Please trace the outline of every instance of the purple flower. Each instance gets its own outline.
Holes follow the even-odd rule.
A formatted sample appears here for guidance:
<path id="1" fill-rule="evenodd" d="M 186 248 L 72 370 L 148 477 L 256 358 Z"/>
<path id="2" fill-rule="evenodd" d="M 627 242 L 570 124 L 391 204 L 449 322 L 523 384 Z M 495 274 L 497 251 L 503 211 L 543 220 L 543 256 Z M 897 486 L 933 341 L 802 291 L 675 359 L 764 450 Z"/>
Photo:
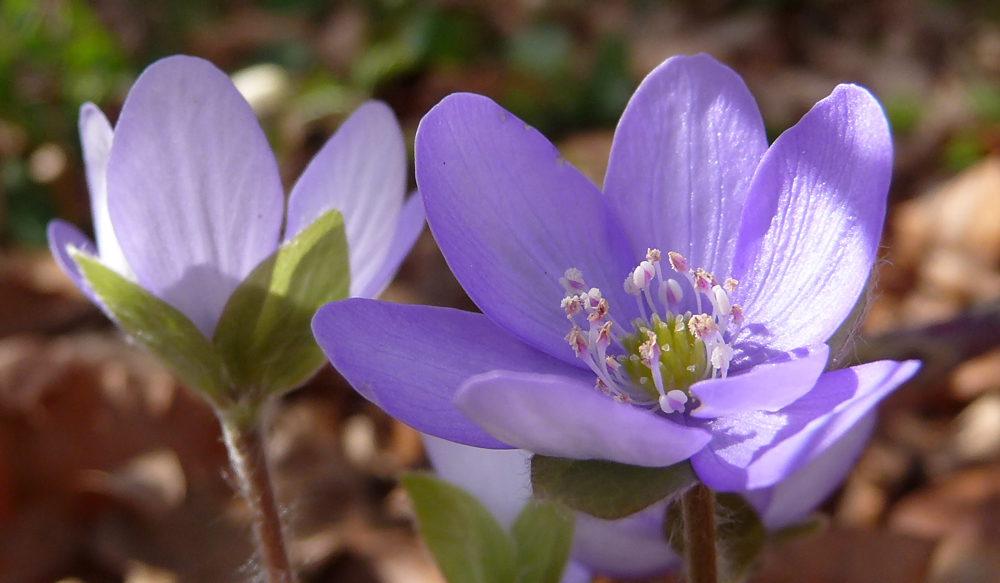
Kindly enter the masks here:
<path id="1" fill-rule="evenodd" d="M 149 66 L 130 90 L 114 130 L 100 111 L 89 102 L 81 108 L 80 131 L 98 248 L 73 225 L 57 219 L 49 225 L 49 243 L 54 256 L 76 285 L 98 303 L 66 250 L 70 245 L 99 256 L 104 264 L 138 283 L 183 313 L 209 339 L 230 295 L 254 267 L 325 212 L 334 208 L 343 213 L 350 252 L 351 296 L 373 297 L 383 289 L 423 227 L 423 215 L 419 199 L 413 196 L 405 205 L 406 155 L 401 130 L 390 109 L 380 102 L 363 103 L 319 152 L 296 183 L 288 199 L 287 224 L 281 233 L 286 209 L 276 161 L 254 113 L 227 76 L 207 61 L 187 56 L 171 56 Z"/>
<path id="2" fill-rule="evenodd" d="M 636 514 L 619 520 L 603 520 L 577 512 L 573 551 L 561 582 L 590 581 L 592 572 L 621 577 L 649 577 L 666 571 L 679 570 L 683 563 L 665 540 L 663 523 L 667 501 L 663 501 Z M 526 470 L 530 454 L 522 450 L 490 450 L 471 447 L 425 435 L 423 443 L 438 475 L 474 494 L 494 514 L 504 527 L 509 529 L 524 504 L 531 496 L 531 484 Z M 874 425 L 874 414 L 869 414 L 822 454 L 771 488 L 739 493 L 754 507 L 766 529 L 771 532 L 802 523 L 817 506 L 839 485 L 862 450 Z"/>
<path id="3" fill-rule="evenodd" d="M 647 77 L 632 98 L 616 130 L 603 193 L 564 160 L 544 137 L 485 97 L 463 93 L 446 98 L 423 118 L 416 137 L 416 174 L 430 226 L 451 269 L 483 314 L 354 300 L 324 305 L 314 320 L 314 333 L 335 366 L 363 395 L 417 430 L 452 441 L 485 448 L 518 448 L 543 455 L 660 467 L 689 459 L 702 482 L 719 491 L 745 491 L 771 487 L 824 452 L 891 391 L 915 373 L 919 363 L 883 361 L 825 373 L 829 350 L 825 343 L 844 321 L 864 289 L 879 243 L 892 164 L 892 144 L 884 114 L 867 90 L 843 84 L 768 147 L 761 116 L 743 81 L 734 72 L 706 55 L 670 58 Z"/>

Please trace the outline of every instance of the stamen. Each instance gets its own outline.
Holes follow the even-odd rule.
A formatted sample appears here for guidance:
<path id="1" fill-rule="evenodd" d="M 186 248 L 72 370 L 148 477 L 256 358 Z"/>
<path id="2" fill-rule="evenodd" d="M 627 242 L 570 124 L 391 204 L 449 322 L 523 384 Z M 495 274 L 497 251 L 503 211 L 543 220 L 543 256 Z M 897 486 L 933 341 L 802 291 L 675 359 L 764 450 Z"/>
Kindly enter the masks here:
<path id="1" fill-rule="evenodd" d="M 583 291 L 586 287 L 582 273 L 578 268 L 569 268 L 564 272 L 564 277 L 560 278 L 560 282 L 569 294 L 574 294 Z"/>
<path id="2" fill-rule="evenodd" d="M 687 394 L 680 390 L 674 389 L 659 398 L 659 404 L 661 409 L 666 413 L 673 413 L 683 411 L 688 400 Z"/>
<path id="3" fill-rule="evenodd" d="M 572 320 L 574 316 L 580 314 L 583 308 L 583 303 L 578 295 L 572 295 L 564 298 L 561 303 L 561 307 L 565 310 L 568 319 Z"/>
<path id="4" fill-rule="evenodd" d="M 678 273 L 687 273 L 689 270 L 689 266 L 687 261 L 683 256 L 678 253 L 672 251 L 668 253 L 668 259 L 673 270 Z"/>
<path id="5" fill-rule="evenodd" d="M 673 279 L 669 279 L 665 282 L 667 290 L 666 294 L 668 307 L 671 311 L 675 311 L 677 307 L 683 298 L 683 290 L 677 281 Z"/>
<path id="6" fill-rule="evenodd" d="M 731 278 L 726 278 L 723 288 L 731 294 L 734 292 L 738 285 L 738 280 Z"/>
<path id="7" fill-rule="evenodd" d="M 715 299 L 714 306 L 721 316 L 729 316 L 732 308 L 728 291 L 724 289 L 721 286 L 717 285 L 712 288 L 712 290 Z"/>
<path id="8" fill-rule="evenodd" d="M 589 348 L 585 340 L 582 335 L 578 326 L 574 325 L 565 338 L 574 351 L 575 355 L 579 357 L 589 352 Z"/>

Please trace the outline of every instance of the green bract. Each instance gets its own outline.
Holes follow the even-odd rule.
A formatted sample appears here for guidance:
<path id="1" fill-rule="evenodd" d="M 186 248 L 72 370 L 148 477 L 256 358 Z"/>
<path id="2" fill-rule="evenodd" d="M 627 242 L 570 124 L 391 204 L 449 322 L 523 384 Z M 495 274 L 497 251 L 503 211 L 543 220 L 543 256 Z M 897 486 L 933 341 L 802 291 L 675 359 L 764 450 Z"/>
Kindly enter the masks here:
<path id="1" fill-rule="evenodd" d="M 448 583 L 558 583 L 568 560 L 573 539 L 574 519 L 573 513 L 553 502 L 535 501 L 528 502 L 517 518 L 509 535 L 477 498 L 448 482 L 427 474 L 409 474 L 400 479 L 413 502 L 420 531 Z"/>
<path id="2" fill-rule="evenodd" d="M 210 342 L 186 316 L 136 283 L 122 276 L 86 253 L 73 249 L 71 254 L 86 281 L 110 316 L 130 337 L 157 356 L 187 385 L 203 394 L 216 405 L 227 407 L 234 401 L 247 398 L 256 403 L 272 394 L 295 387 L 309 377 L 323 363 L 323 355 L 313 339 L 310 327 L 311 316 L 320 305 L 349 296 L 350 276 L 343 218 L 337 210 L 327 212 L 259 264 L 237 288 L 228 301 Z"/>

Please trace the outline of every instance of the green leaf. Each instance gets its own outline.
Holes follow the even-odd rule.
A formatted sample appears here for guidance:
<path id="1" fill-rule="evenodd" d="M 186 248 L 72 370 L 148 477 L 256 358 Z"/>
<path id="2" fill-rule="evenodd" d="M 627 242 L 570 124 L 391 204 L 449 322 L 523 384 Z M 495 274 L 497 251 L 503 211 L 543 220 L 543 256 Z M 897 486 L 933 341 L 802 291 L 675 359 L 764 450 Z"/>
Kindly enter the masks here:
<path id="1" fill-rule="evenodd" d="M 696 477 L 688 461 L 667 467 L 657 468 L 640 467 L 602 460 L 575 460 L 535 455 L 531 463 L 531 480 L 535 497 L 556 499 L 573 509 L 604 519 L 619 519 L 635 513 L 696 482 Z"/>
<path id="2" fill-rule="evenodd" d="M 558 583 L 565 569 L 572 548 L 575 517 L 572 511 L 557 503 L 541 500 L 531 500 L 526 504 L 513 525 L 511 534 L 516 548 L 519 570 L 516 583 Z"/>
<path id="3" fill-rule="evenodd" d="M 227 366 L 234 385 L 242 390 L 255 389 L 264 396 L 295 387 L 305 381 L 324 361 L 323 353 L 316 344 L 311 331 L 311 320 L 316 310 L 325 303 L 349 297 L 350 275 L 347 246 L 342 215 L 337 210 L 332 210 L 324 214 L 259 264 L 237 288 L 225 306 L 212 340 Z"/>
<path id="4" fill-rule="evenodd" d="M 450 583 L 515 583 L 515 547 L 509 536 L 486 508 L 475 498 L 461 489 L 443 480 L 427 474 L 411 473 L 402 477 L 401 481 L 413 502 L 419 529 L 444 577 Z"/>
<path id="5" fill-rule="evenodd" d="M 129 336 L 160 359 L 188 386 L 201 392 L 217 403 L 225 394 L 229 386 L 222 361 L 212 345 L 186 316 L 136 283 L 129 280 L 103 264 L 98 259 L 71 247 L 69 252 L 86 280 L 111 317 Z"/>

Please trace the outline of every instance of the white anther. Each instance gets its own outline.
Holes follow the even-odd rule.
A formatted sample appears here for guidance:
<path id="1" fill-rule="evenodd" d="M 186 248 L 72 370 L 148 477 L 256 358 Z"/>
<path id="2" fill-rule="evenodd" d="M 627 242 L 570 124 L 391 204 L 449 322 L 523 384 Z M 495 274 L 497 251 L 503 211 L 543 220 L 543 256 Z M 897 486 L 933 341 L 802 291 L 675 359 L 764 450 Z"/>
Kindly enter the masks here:
<path id="1" fill-rule="evenodd" d="M 732 347 L 727 344 L 719 342 L 713 349 L 711 356 L 711 363 L 715 370 L 719 372 L 721 377 L 726 378 L 729 366 L 734 354 Z"/>
<path id="2" fill-rule="evenodd" d="M 583 299 L 586 303 L 585 307 L 590 311 L 594 310 L 598 308 L 602 299 L 601 291 L 597 288 L 592 288 L 585 294 L 581 294 Z"/>
<path id="3" fill-rule="evenodd" d="M 607 367 L 610 371 L 615 372 L 620 371 L 621 365 L 617 359 L 611 356 L 605 356 L 605 362 Z"/>
<path id="4" fill-rule="evenodd" d="M 730 293 L 730 294 L 734 292 L 738 285 L 739 281 L 730 277 L 726 279 L 723 288 Z"/>
<path id="5" fill-rule="evenodd" d="M 740 304 L 732 304 L 731 309 L 731 314 L 733 319 L 733 323 L 738 327 L 742 327 L 744 320 L 744 315 Z"/>
<path id="6" fill-rule="evenodd" d="M 631 274 L 625 278 L 624 285 L 624 290 L 629 294 L 634 296 L 638 296 L 641 292 L 635 284 L 633 275 Z"/>
<path id="7" fill-rule="evenodd" d="M 655 269 L 652 263 L 648 261 L 644 261 L 633 271 L 633 281 L 636 288 L 642 291 L 646 290 L 655 275 Z"/>
<path id="8" fill-rule="evenodd" d="M 659 249 L 648 248 L 647 250 L 646 259 L 650 262 L 655 264 L 661 260 L 661 253 Z"/>
<path id="9" fill-rule="evenodd" d="M 657 343 L 657 336 L 651 331 L 647 330 L 647 341 L 640 345 L 639 350 L 639 354 L 644 364 L 652 369 L 655 367 L 658 368 L 659 359 L 661 354 L 661 350 Z"/>
<path id="10" fill-rule="evenodd" d="M 716 285 L 711 289 L 715 297 L 715 306 L 721 316 L 729 316 L 732 309 L 729 294 L 722 286 Z"/>
<path id="11" fill-rule="evenodd" d="M 588 352 L 588 346 L 580 331 L 579 327 L 574 325 L 565 338 L 573 350 L 576 356 L 582 356 L 583 354 Z"/>
<path id="12" fill-rule="evenodd" d="M 667 291 L 667 301 L 669 306 L 676 306 L 683 300 L 683 290 L 677 281 L 673 279 L 669 279 L 666 281 Z"/>
<path id="13" fill-rule="evenodd" d="M 560 282 L 564 287 L 568 293 L 573 294 L 583 291 L 586 287 L 582 273 L 578 268 L 569 268 L 564 272 L 564 277 L 560 278 Z"/>
<path id="14" fill-rule="evenodd" d="M 593 308 L 587 318 L 589 322 L 596 323 L 603 321 L 609 310 L 609 305 L 606 299 L 601 298 L 598 302 L 596 307 Z"/>
<path id="15" fill-rule="evenodd" d="M 673 413 L 683 411 L 688 400 L 688 396 L 682 391 L 674 389 L 661 396 L 658 401 L 661 409 L 666 413 Z"/>
<path id="16" fill-rule="evenodd" d="M 715 281 L 714 275 L 699 267 L 694 273 L 695 289 L 699 292 L 707 294 L 711 289 Z"/>
<path id="17" fill-rule="evenodd" d="M 713 318 L 705 314 L 699 314 L 691 317 L 688 323 L 688 328 L 691 334 L 704 341 L 718 331 L 718 327 Z"/>

